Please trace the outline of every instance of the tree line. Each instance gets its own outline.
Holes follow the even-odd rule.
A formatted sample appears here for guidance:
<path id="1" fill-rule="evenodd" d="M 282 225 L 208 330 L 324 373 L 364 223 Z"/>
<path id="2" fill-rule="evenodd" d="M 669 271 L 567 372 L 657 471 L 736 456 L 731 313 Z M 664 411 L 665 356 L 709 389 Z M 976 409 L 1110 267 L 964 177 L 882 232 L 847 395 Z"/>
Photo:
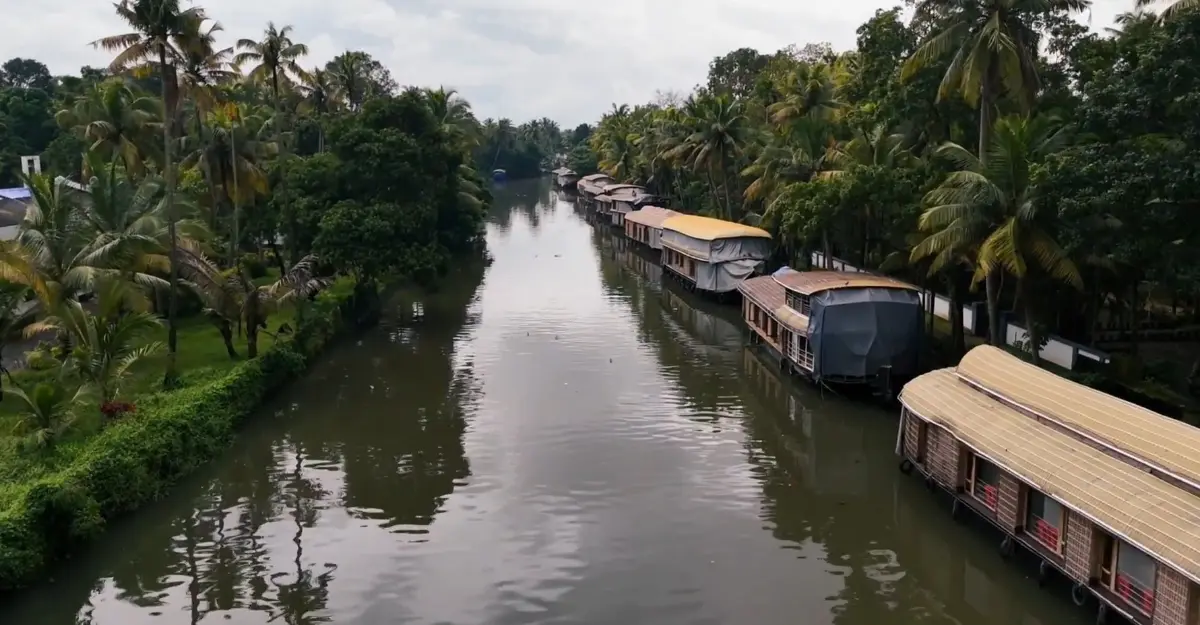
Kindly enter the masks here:
<path id="1" fill-rule="evenodd" d="M 190 317 L 206 319 L 228 360 L 258 356 L 260 334 L 286 332 L 288 316 L 302 315 L 307 301 L 339 276 L 349 276 L 362 302 L 377 296 L 380 280 L 398 276 L 425 285 L 437 279 L 457 257 L 482 251 L 485 210 L 491 199 L 478 166 L 531 160 L 536 173 L 558 146 L 557 126 L 542 120 L 514 128 L 510 122 L 477 121 L 468 102 L 450 88 L 400 87 L 383 64 L 362 51 L 347 51 L 319 67 L 306 66 L 308 50 L 291 27 L 268 24 L 259 35 L 222 47 L 222 26 L 200 6 L 184 8 L 178 0 L 121 0 L 114 7 L 127 30 L 91 43 L 114 56 L 106 68 L 84 67 L 78 75 L 54 76 L 37 60 L 15 58 L 0 66 L 0 186 L 27 185 L 31 196 L 14 240 L 0 242 L 0 333 L 9 341 L 20 336 L 53 336 L 29 357 L 38 370 L 9 377 L 6 393 L 15 397 L 19 440 L 46 449 L 79 418 L 98 410 L 104 423 L 133 409 L 128 392 L 132 378 L 156 376 L 167 389 L 183 385 L 179 332 Z M 17 156 L 40 154 L 43 174 L 23 176 Z"/>
<path id="2" fill-rule="evenodd" d="M 1092 33 L 1075 18 L 1090 5 L 1086 0 L 925 0 L 910 3 L 911 18 L 899 7 L 880 11 L 858 28 L 855 49 L 836 52 L 828 43 L 793 46 L 768 54 L 745 47 L 712 60 L 706 83 L 685 94 L 660 94 L 650 103 L 612 105 L 586 141 L 598 169 L 623 180 L 643 183 L 681 209 L 764 226 L 776 236 L 778 261 L 807 267 L 812 250 L 899 276 L 951 297 L 952 350 L 960 354 L 966 349 L 960 304 L 978 297 L 987 302 L 989 341 L 1004 344 L 1002 320 L 1011 317 L 1027 327 L 1036 346 L 1051 332 L 1084 343 L 1137 352 L 1142 330 L 1197 323 L 1200 223 L 1190 215 L 1198 199 L 1200 136 L 1194 111 L 1200 80 L 1194 59 L 1200 50 L 1200 14 L 1191 0 L 1174 3 L 1156 15 L 1139 4 L 1103 32 Z M 1186 384 L 1187 368 L 1158 381 Z"/>

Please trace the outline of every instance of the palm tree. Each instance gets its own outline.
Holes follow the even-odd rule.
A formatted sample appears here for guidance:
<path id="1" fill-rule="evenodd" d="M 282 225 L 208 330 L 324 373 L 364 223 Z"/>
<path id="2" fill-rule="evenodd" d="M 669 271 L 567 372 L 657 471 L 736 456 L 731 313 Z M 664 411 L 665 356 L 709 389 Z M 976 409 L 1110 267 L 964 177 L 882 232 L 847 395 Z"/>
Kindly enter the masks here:
<path id="1" fill-rule="evenodd" d="M 204 120 L 206 115 L 217 106 L 223 95 L 218 85 L 230 83 L 240 75 L 232 62 L 233 47 L 217 49 L 215 35 L 223 30 L 219 22 L 211 22 L 205 30 L 202 19 L 188 24 L 187 46 L 181 49 L 180 86 L 181 93 L 191 104 L 198 138 L 205 137 Z M 215 228 L 219 206 L 216 180 L 213 171 L 207 167 L 201 168 L 209 188 L 211 204 L 210 213 L 210 230 Z"/>
<path id="2" fill-rule="evenodd" d="M 272 284 L 257 286 L 240 265 L 232 275 L 224 273 L 195 247 L 186 250 L 190 285 L 205 303 L 207 315 L 220 330 L 230 357 L 237 357 L 232 345 L 231 325 L 236 322 L 245 326 L 248 358 L 258 357 L 257 341 L 260 330 L 265 329 L 267 320 L 271 313 L 315 294 L 327 284 L 327 279 L 316 276 L 317 258 L 311 255 L 305 257 Z"/>
<path id="3" fill-rule="evenodd" d="M 249 63 L 256 65 L 247 72 L 247 77 L 252 83 L 269 85 L 273 99 L 275 142 L 283 152 L 282 133 L 283 129 L 281 103 L 281 94 L 292 86 L 295 80 L 299 80 L 307 75 L 297 60 L 309 53 L 306 44 L 294 42 L 291 38 L 293 27 L 288 25 L 278 29 L 273 23 L 269 23 L 261 40 L 242 39 L 237 42 L 237 49 L 242 51 L 234 57 L 234 62 L 239 68 Z"/>
<path id="4" fill-rule="evenodd" d="M 928 236 L 912 250 L 911 259 L 933 258 L 930 271 L 934 273 L 965 256 L 974 258 L 975 282 L 1005 272 L 1018 279 L 1017 291 L 1024 307 L 1030 342 L 1037 347 L 1039 339 L 1031 283 L 1038 273 L 1080 289 L 1083 285 L 1078 270 L 1068 254 L 1053 238 L 1054 213 L 1043 209 L 1033 177 L 1034 167 L 1063 145 L 1065 136 L 1048 117 L 1028 118 L 1009 116 L 997 121 L 987 160 L 978 158 L 961 146 L 951 143 L 939 147 L 938 155 L 955 163 L 959 167 L 925 198 L 928 207 L 920 218 L 919 227 Z M 998 334 L 999 301 L 989 288 L 987 306 L 993 333 L 991 337 L 992 344 L 1001 345 L 1003 337 Z"/>
<path id="5" fill-rule="evenodd" d="M 1059 11 L 1082 11 L 1090 5 L 1090 0 L 920 0 L 915 14 L 939 20 L 941 29 L 924 42 L 906 61 L 902 70 L 902 78 L 906 79 L 953 51 L 953 56 L 939 87 L 938 100 L 958 91 L 969 105 L 980 107 L 978 157 L 986 167 L 996 103 L 1001 95 L 1016 98 L 1027 111 L 1040 87 L 1036 58 L 1040 37 L 1033 25 L 1034 20 L 1047 13 Z M 986 277 L 986 288 L 990 302 L 998 302 L 1001 276 L 997 273 Z M 991 340 L 996 343 L 1000 338 L 999 319 L 989 318 Z"/>
<path id="6" fill-rule="evenodd" d="M 150 134 L 157 130 L 162 118 L 161 106 L 158 100 L 140 93 L 127 82 L 119 79 L 111 79 L 92 86 L 85 95 L 75 100 L 71 107 L 59 111 L 55 116 L 59 127 L 75 128 L 89 144 L 88 152 L 101 154 L 108 160 L 120 159 L 129 173 L 140 175 L 144 170 L 144 161 L 153 151 L 150 145 Z"/>
<path id="7" fill-rule="evenodd" d="M 794 120 L 806 117 L 822 120 L 832 119 L 835 113 L 841 106 L 835 95 L 834 78 L 829 65 L 821 64 L 802 64 L 789 74 L 783 88 L 783 98 L 767 107 L 771 120 L 777 124 L 786 124 Z"/>
<path id="8" fill-rule="evenodd" d="M 717 194 L 717 186 L 713 176 L 714 169 L 720 172 L 724 189 L 724 214 L 727 219 L 734 219 L 732 203 L 730 197 L 728 167 L 734 164 L 740 155 L 749 135 L 749 122 L 744 113 L 742 103 L 725 93 L 714 96 L 708 95 L 690 98 L 685 106 L 691 131 L 681 144 L 672 150 L 672 156 L 680 158 L 694 171 L 705 171 L 714 199 Z"/>
<path id="9" fill-rule="evenodd" d="M 877 125 L 869 130 L 855 128 L 850 139 L 839 143 L 830 150 L 829 160 L 836 168 L 827 173 L 830 177 L 840 176 L 857 167 L 895 168 L 902 167 L 911 167 L 919 160 L 906 149 L 905 136 L 901 133 L 889 133 L 884 125 Z M 876 210 L 880 207 L 864 202 L 862 206 L 863 247 L 860 267 L 868 267 L 872 237 L 872 228 Z"/>
<path id="10" fill-rule="evenodd" d="M 157 316 L 137 308 L 145 306 L 146 298 L 129 284 L 120 280 L 103 280 L 97 287 L 97 311 L 89 312 L 76 300 L 67 300 L 51 315 L 27 328 L 27 333 L 52 329 L 67 333 L 75 340 L 67 363 L 68 369 L 98 393 L 102 406 L 118 397 L 121 385 L 130 376 L 130 368 L 139 361 L 154 354 L 162 347 L 161 342 L 144 342 L 145 336 L 162 325 Z"/>
<path id="11" fill-rule="evenodd" d="M 1171 19 L 1187 11 L 1195 9 L 1200 6 L 1200 0 L 1173 0 L 1164 8 L 1161 14 L 1162 19 Z M 1160 0 L 1136 0 L 1135 5 L 1137 9 L 1143 9 L 1160 3 Z"/>
<path id="12" fill-rule="evenodd" d="M 148 64 L 156 64 L 162 82 L 161 91 L 164 109 L 163 137 L 164 141 L 163 166 L 165 177 L 165 205 L 173 207 L 176 180 L 172 149 L 176 106 L 178 98 L 177 67 L 180 62 L 180 51 L 192 45 L 186 37 L 195 32 L 194 25 L 206 17 L 201 7 L 181 9 L 179 0 L 122 0 L 116 7 L 116 12 L 134 31 L 129 33 L 102 38 L 92 44 L 108 51 L 119 51 L 109 67 L 111 71 L 119 71 Z M 167 219 L 170 244 L 170 282 L 168 312 L 168 355 L 163 384 L 173 385 L 177 377 L 176 363 L 177 341 L 177 316 L 178 296 L 176 286 L 179 278 L 178 247 L 176 215 L 168 213 Z"/>
<path id="13" fill-rule="evenodd" d="M 479 124 L 472 111 L 470 103 L 459 95 L 456 90 L 442 86 L 437 89 L 425 89 L 426 101 L 448 136 L 466 146 L 471 146 L 479 141 Z"/>
<path id="14" fill-rule="evenodd" d="M 368 96 L 369 73 L 371 69 L 369 65 L 371 59 L 365 52 L 347 51 L 333 59 L 328 66 L 334 81 L 344 96 L 351 110 L 359 110 Z"/>
<path id="15" fill-rule="evenodd" d="M 299 88 L 303 98 L 302 105 L 317 117 L 318 145 L 318 152 L 325 152 L 325 140 L 324 129 L 319 120 L 325 116 L 335 111 L 340 107 L 343 97 L 330 72 L 317 68 L 301 77 Z"/>
<path id="16" fill-rule="evenodd" d="M 62 182 L 54 183 L 48 176 L 36 175 L 28 180 L 33 200 L 28 206 L 16 240 L 21 253 L 27 260 L 32 273 L 27 273 L 19 282 L 33 287 L 45 311 L 56 310 L 63 300 L 73 299 L 93 286 L 99 273 L 98 269 L 87 262 L 94 232 L 79 201 L 79 197 Z M 41 290 L 37 286 L 38 280 L 45 286 Z"/>
<path id="17" fill-rule="evenodd" d="M 241 117 L 237 106 L 231 103 L 210 113 L 203 129 L 205 134 L 185 141 L 181 167 L 201 166 L 211 173 L 213 184 L 222 191 L 221 197 L 233 204 L 234 209 L 231 215 L 230 264 L 240 240 L 239 226 L 241 221 L 240 206 L 252 201 L 256 195 L 268 193 L 268 177 L 262 165 L 268 155 L 275 153 L 275 145 L 268 141 L 261 141 L 255 131 L 264 125 L 264 121 L 256 116 Z M 214 227 L 212 214 L 210 216 L 210 230 Z"/>
<path id="18" fill-rule="evenodd" d="M 18 420 L 16 431 L 24 436 L 27 445 L 35 448 L 52 449 L 59 438 L 70 429 L 79 416 L 79 409 L 87 403 L 89 396 L 88 389 L 82 384 L 73 389 L 67 387 L 64 374 L 60 373 L 60 379 L 49 382 L 40 382 L 30 388 L 17 383 L 3 390 L 4 394 L 16 398 L 18 405 L 17 410 Z"/>
<path id="19" fill-rule="evenodd" d="M 136 181 L 127 176 L 118 178 L 111 170 L 117 168 L 115 163 L 105 165 L 96 157 L 92 157 L 90 168 L 99 173 L 89 181 L 89 199 L 82 213 L 89 227 L 88 240 L 82 251 L 81 263 L 150 289 L 166 289 L 170 284 L 149 272 L 169 271 L 169 260 L 164 252 L 168 249 L 166 215 L 169 211 L 165 203 L 164 184 L 160 177 L 152 176 Z M 180 229 L 185 233 L 195 229 L 194 221 L 180 221 Z M 108 173 L 102 172 L 105 167 L 111 168 Z M 185 234 L 181 239 L 190 240 Z"/>

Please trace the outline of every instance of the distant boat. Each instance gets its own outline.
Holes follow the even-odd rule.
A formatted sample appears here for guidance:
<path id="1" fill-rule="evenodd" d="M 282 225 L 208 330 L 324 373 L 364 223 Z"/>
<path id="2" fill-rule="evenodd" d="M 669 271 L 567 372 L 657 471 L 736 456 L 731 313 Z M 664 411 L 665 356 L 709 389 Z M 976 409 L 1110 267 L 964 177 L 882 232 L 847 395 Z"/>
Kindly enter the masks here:
<path id="1" fill-rule="evenodd" d="M 499 182 L 507 180 L 507 172 L 503 169 L 496 169 L 492 171 L 493 180 Z"/>

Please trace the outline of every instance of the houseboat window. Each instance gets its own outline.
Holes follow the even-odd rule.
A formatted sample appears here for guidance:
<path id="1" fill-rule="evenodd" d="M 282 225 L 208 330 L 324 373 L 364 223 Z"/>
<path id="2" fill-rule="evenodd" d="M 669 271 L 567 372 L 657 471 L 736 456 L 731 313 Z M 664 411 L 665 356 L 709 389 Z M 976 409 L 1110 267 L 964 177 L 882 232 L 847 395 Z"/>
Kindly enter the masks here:
<path id="1" fill-rule="evenodd" d="M 809 296 L 790 291 L 786 291 L 786 302 L 789 307 L 805 315 L 811 314 L 811 305 Z"/>
<path id="2" fill-rule="evenodd" d="M 1100 583 L 1132 606 L 1147 615 L 1152 615 L 1154 607 L 1154 586 L 1157 568 L 1155 561 L 1151 557 L 1135 547 L 1117 539 L 1107 533 L 1101 532 L 1100 542 L 1101 552 L 1099 579 Z"/>
<path id="3" fill-rule="evenodd" d="M 1120 540 L 1117 551 L 1117 573 L 1113 589 L 1117 594 L 1137 608 L 1148 615 L 1153 613 L 1154 586 L 1157 567 L 1156 562 L 1149 556 L 1140 550 Z"/>
<path id="4" fill-rule="evenodd" d="M 1065 515 L 1062 506 L 1056 501 L 1031 487 L 1028 492 L 1027 502 L 1026 525 L 1025 531 L 1049 549 L 1055 552 L 1061 553 L 1063 543 Z"/>
<path id="5" fill-rule="evenodd" d="M 969 458 L 967 482 L 967 490 L 973 497 L 982 503 L 989 509 L 995 511 L 998 506 L 999 469 L 994 465 L 986 460 L 971 453 Z"/>

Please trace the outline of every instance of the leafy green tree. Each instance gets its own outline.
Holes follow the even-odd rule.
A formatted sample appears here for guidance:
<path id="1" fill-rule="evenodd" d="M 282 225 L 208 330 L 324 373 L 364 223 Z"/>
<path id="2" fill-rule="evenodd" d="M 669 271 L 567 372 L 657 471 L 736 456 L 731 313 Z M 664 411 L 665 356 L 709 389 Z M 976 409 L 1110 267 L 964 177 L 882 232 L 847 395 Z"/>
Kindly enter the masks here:
<path id="1" fill-rule="evenodd" d="M 54 87 L 53 79 L 46 65 L 36 60 L 16 57 L 7 61 L 0 67 L 0 87 L 7 87 L 23 89 L 33 89 L 51 93 Z"/>
<path id="2" fill-rule="evenodd" d="M 1054 238 L 1056 214 L 1043 210 L 1034 177 L 1034 168 L 1063 146 L 1065 134 L 1048 118 L 1005 117 L 997 121 L 987 159 L 980 159 L 958 144 L 948 144 L 939 149 L 938 155 L 956 163 L 959 168 L 925 198 L 929 207 L 921 217 L 920 228 L 929 235 L 911 251 L 914 259 L 933 257 L 933 272 L 963 253 L 975 257 L 975 282 L 995 274 L 1008 273 L 1017 279 L 1031 344 L 1040 345 L 1032 284 L 1040 272 L 1050 279 L 1081 289 L 1082 282 L 1078 269 L 1069 255 Z M 989 290 L 989 316 L 999 317 L 999 306 Z M 1032 359 L 1038 360 L 1036 348 Z"/>
<path id="3" fill-rule="evenodd" d="M 347 51 L 335 57 L 326 64 L 325 69 L 346 100 L 351 110 L 360 110 L 366 100 L 377 97 L 394 95 L 399 87 L 385 66 L 366 52 L 358 51 Z"/>

